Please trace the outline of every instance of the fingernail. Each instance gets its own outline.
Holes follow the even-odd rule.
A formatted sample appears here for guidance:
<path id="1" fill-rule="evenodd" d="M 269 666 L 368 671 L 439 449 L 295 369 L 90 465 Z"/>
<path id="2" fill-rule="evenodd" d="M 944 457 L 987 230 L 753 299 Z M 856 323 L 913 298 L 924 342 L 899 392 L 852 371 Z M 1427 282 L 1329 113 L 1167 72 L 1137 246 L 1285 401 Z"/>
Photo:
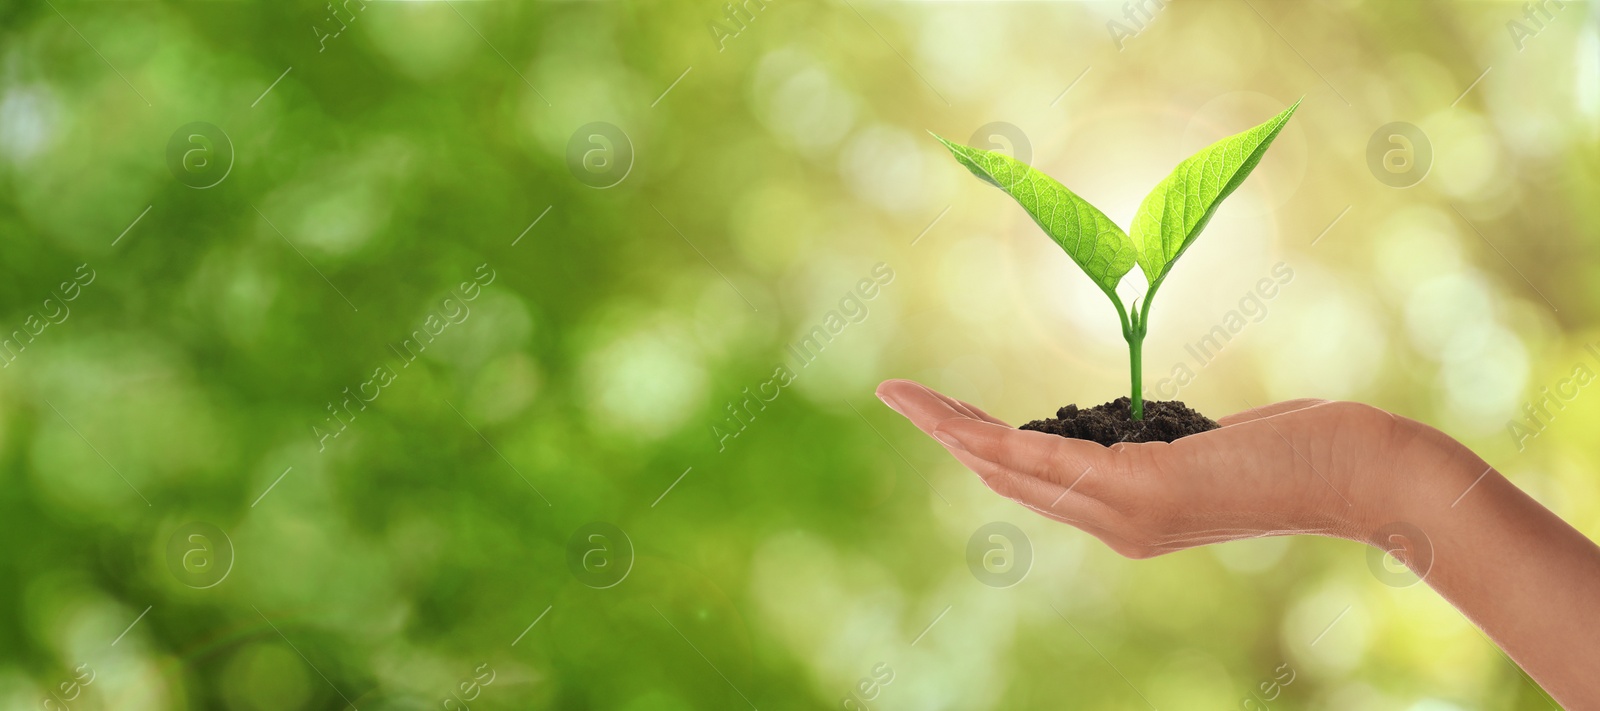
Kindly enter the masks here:
<path id="1" fill-rule="evenodd" d="M 964 451 L 967 449 L 954 436 L 942 431 L 935 431 L 933 434 L 934 438 L 946 446 L 957 450 Z"/>
<path id="2" fill-rule="evenodd" d="M 905 416 L 905 413 L 894 399 L 880 393 L 877 395 L 882 402 L 887 406 L 898 414 Z"/>

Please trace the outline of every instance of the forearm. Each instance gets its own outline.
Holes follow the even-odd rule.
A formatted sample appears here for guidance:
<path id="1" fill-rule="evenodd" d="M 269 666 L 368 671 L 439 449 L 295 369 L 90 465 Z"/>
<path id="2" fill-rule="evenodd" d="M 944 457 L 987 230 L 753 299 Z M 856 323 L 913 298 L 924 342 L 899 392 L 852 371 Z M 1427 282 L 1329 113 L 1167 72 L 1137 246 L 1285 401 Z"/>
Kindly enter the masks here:
<path id="1" fill-rule="evenodd" d="M 1222 428 L 1171 442 L 1106 446 L 1013 428 L 913 383 L 891 380 L 879 393 L 1001 494 L 1050 517 L 1076 525 L 1128 557 L 1144 558 L 1190 547 L 1251 536 L 1308 533 L 1364 540 L 1384 550 L 1396 550 L 1435 590 L 1465 614 L 1558 701 L 1572 709 L 1600 707 L 1600 548 L 1500 476 L 1469 450 L 1434 428 L 1358 403 L 1289 401 L 1223 418 Z"/>
<path id="2" fill-rule="evenodd" d="M 1442 456 L 1443 465 L 1415 473 L 1426 480 L 1411 484 L 1389 510 L 1392 520 L 1408 523 L 1420 530 L 1431 548 L 1431 561 L 1419 555 L 1422 546 L 1406 546 L 1412 560 L 1405 561 L 1425 582 L 1467 616 L 1560 703 L 1571 709 L 1600 708 L 1600 605 L 1600 548 L 1462 447 Z M 1396 549 L 1398 541 L 1374 540 L 1381 548 Z"/>

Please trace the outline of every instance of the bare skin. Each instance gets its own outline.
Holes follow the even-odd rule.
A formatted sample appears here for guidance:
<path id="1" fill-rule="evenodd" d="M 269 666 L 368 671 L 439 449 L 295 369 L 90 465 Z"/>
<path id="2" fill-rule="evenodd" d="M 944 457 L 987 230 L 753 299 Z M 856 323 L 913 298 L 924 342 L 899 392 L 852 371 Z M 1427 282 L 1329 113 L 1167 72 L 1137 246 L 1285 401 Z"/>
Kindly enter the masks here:
<path id="1" fill-rule="evenodd" d="M 994 491 L 1043 515 L 1086 531 L 1125 557 L 1140 559 L 1197 546 L 1251 537 L 1306 534 L 1351 539 L 1391 552 L 1479 627 L 1555 699 L 1571 710 L 1600 708 L 1600 547 L 1514 486 L 1469 449 L 1432 427 L 1359 403 L 1298 399 L 1250 409 L 1219 420 L 1223 428 L 1167 443 L 1103 445 L 1014 428 L 974 407 L 907 380 L 890 380 L 878 387 L 879 398 L 936 440 Z"/>

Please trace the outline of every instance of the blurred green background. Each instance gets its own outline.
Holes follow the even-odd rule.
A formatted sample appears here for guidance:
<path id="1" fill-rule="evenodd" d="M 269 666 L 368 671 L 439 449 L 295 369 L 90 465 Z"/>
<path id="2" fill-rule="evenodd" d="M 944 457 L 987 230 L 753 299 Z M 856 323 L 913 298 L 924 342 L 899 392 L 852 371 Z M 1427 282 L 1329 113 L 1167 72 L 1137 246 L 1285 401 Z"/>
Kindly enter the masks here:
<path id="1" fill-rule="evenodd" d="M 999 498 L 870 395 L 881 378 L 913 377 L 1017 422 L 1125 394 L 1125 353 L 1110 305 L 1006 197 L 967 176 L 924 131 L 1021 153 L 1127 226 L 1139 199 L 1185 155 L 1306 100 L 1261 167 L 1219 214 L 1164 287 L 1144 353 L 1149 396 L 1182 399 L 1215 417 L 1266 401 L 1308 396 L 1362 400 L 1442 427 L 1592 537 L 1600 534 L 1594 444 L 1600 397 L 1584 392 L 1534 423 L 1523 406 L 1596 357 L 1600 149 L 1600 14 L 1588 3 L 1201 0 L 1168 2 L 500 2 L 18 2 L 0 4 L 0 362 L 0 704 L 9 709 L 1130 709 L 1539 709 L 1553 704 L 1457 612 L 1353 543 L 1304 538 L 1245 541 L 1135 562 Z M 1270 299 L 1249 296 L 1276 269 L 1293 274 Z M 1230 322 L 1225 346 L 1196 358 L 1193 345 Z M 825 348 L 795 347 L 820 327 Z"/>

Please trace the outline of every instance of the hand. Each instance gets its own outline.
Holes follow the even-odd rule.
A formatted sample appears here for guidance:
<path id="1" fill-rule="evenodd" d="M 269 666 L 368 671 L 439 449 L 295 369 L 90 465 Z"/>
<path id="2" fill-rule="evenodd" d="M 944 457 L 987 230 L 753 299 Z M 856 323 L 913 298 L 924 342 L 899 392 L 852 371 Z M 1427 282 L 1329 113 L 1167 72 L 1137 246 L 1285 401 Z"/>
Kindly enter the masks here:
<path id="1" fill-rule="evenodd" d="M 893 380 L 879 386 L 879 397 L 938 441 L 993 490 L 1051 518 L 1079 527 L 1127 557 L 1144 558 L 1185 548 L 1242 538 L 1303 533 L 1352 538 L 1398 554 L 1426 583 L 1467 616 L 1558 701 L 1570 708 L 1600 708 L 1600 637 L 1592 632 L 1600 627 L 1600 547 L 1516 487 L 1460 443 L 1426 425 L 1358 403 L 1296 400 L 1250 409 L 1219 420 L 1222 428 L 1164 443 L 1102 445 L 1037 432 L 1016 430 L 979 409 L 906 380 Z M 1402 523 L 1405 536 L 1384 534 Z"/>
<path id="2" fill-rule="evenodd" d="M 1371 543 L 1376 530 L 1397 517 L 1402 504 L 1434 491 L 1457 468 L 1452 461 L 1474 455 L 1436 430 L 1363 404 L 1302 399 L 1251 409 L 1220 419 L 1221 428 L 1168 443 L 1117 444 L 1108 448 L 1092 442 L 1015 429 L 979 409 L 907 380 L 890 380 L 878 387 L 879 398 L 933 437 L 996 492 L 1047 516 L 1091 533 L 1123 556 L 1143 558 L 1205 544 L 1260 536 L 1310 534 L 1348 538 Z"/>

